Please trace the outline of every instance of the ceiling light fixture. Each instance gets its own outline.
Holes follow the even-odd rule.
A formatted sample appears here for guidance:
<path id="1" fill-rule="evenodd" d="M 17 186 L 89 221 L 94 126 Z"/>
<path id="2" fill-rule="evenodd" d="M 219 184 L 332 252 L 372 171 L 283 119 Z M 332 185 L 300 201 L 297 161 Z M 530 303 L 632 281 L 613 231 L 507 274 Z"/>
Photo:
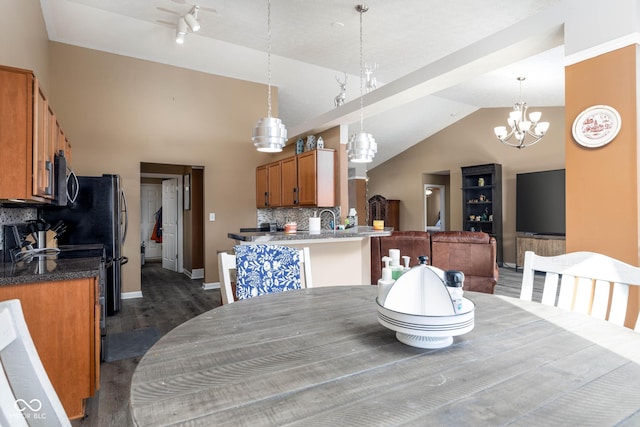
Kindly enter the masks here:
<path id="1" fill-rule="evenodd" d="M 184 16 L 184 19 L 189 27 L 193 32 L 195 32 L 199 31 L 200 27 L 200 23 L 197 21 L 199 6 L 195 5 L 193 8 L 188 14 Z"/>
<path id="2" fill-rule="evenodd" d="M 257 150 L 263 152 L 281 152 L 285 145 L 287 140 L 287 130 L 281 120 L 272 116 L 271 93 L 271 1 L 268 0 L 267 27 L 267 36 L 268 44 L 267 48 L 268 66 L 268 113 L 267 117 L 259 119 L 253 131 L 252 140 Z"/>
<path id="3" fill-rule="evenodd" d="M 522 82 L 527 78 L 523 77 L 516 78 L 520 84 L 520 101 L 515 104 L 513 110 L 509 115 L 507 121 L 511 129 L 508 133 L 505 126 L 494 127 L 494 131 L 497 138 L 506 145 L 520 149 L 528 147 L 536 143 L 541 140 L 549 129 L 549 122 L 538 122 L 541 118 L 541 112 L 532 112 L 527 115 L 527 104 L 522 101 Z M 516 143 L 507 142 L 514 134 L 516 139 Z M 527 136 L 534 138 L 533 140 L 525 141 Z"/>
<path id="4" fill-rule="evenodd" d="M 363 100 L 364 92 L 364 72 L 363 49 L 363 13 L 368 11 L 367 5 L 357 5 L 355 8 L 360 15 L 360 132 L 352 135 L 347 145 L 347 149 L 349 161 L 356 163 L 371 163 L 377 151 L 377 145 L 372 135 L 364 132 L 364 128 L 363 124 L 364 118 Z"/>
<path id="5" fill-rule="evenodd" d="M 183 16 L 179 17 L 176 27 L 176 43 L 180 44 L 184 44 L 185 38 L 189 28 L 194 32 L 198 32 L 201 27 L 200 24 L 197 20 L 199 6 L 195 5 L 190 12 Z"/>
<path id="6" fill-rule="evenodd" d="M 177 24 L 176 35 L 176 43 L 180 44 L 184 44 L 185 36 L 187 32 L 187 24 L 184 18 L 180 17 Z"/>

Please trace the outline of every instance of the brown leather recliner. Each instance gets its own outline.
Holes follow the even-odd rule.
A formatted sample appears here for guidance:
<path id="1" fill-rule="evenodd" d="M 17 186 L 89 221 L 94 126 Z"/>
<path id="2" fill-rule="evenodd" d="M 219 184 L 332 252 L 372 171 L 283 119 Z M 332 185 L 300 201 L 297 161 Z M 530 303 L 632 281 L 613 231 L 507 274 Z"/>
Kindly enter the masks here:
<path id="1" fill-rule="evenodd" d="M 431 247 L 432 251 L 431 264 L 443 270 L 461 270 L 465 275 L 464 290 L 493 293 L 499 277 L 499 270 L 496 261 L 496 243 L 495 238 L 486 233 L 465 231 L 448 231 L 431 233 Z"/>
<path id="2" fill-rule="evenodd" d="M 454 231 L 436 232 L 432 233 L 420 231 L 394 231 L 391 236 L 377 237 L 371 237 L 371 279 L 374 285 L 381 276 L 382 263 L 381 258 L 389 253 L 389 249 L 396 248 L 400 250 L 401 256 L 407 255 L 411 257 L 410 266 L 418 265 L 417 257 L 426 254 L 429 258 L 429 264 L 445 270 L 461 270 L 465 275 L 464 290 L 493 293 L 499 276 L 498 266 L 496 262 L 496 240 L 488 234 L 482 232 Z"/>
<path id="3" fill-rule="evenodd" d="M 418 264 L 418 256 L 425 255 L 429 257 L 431 256 L 429 232 L 423 231 L 393 231 L 392 236 L 376 237 L 371 237 L 371 280 L 375 285 L 382 274 L 382 269 L 383 265 L 381 259 L 384 256 L 388 256 L 390 249 L 400 249 L 400 256 L 407 256 L 411 257 L 410 266 L 414 266 Z"/>

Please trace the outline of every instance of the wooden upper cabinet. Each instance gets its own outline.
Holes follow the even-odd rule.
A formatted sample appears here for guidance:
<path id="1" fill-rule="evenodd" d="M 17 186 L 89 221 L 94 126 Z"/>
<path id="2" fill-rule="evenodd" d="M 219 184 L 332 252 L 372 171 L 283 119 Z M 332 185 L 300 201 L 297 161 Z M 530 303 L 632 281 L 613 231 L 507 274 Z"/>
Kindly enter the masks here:
<path id="1" fill-rule="evenodd" d="M 293 156 L 281 161 L 282 201 L 282 206 L 297 206 L 299 202 L 298 197 L 298 182 L 297 161 L 297 157 Z"/>
<path id="2" fill-rule="evenodd" d="M 39 86 L 37 79 L 32 71 L 0 66 L 0 139 L 0 146 L 4 152 L 9 154 L 0 157 L 0 200 L 23 200 L 49 203 L 54 197 L 54 157 L 59 145 L 58 141 L 62 131 L 43 91 Z"/>
<path id="3" fill-rule="evenodd" d="M 281 171 L 281 162 L 275 162 L 267 165 L 268 191 L 268 201 L 269 207 L 278 207 L 282 206 Z"/>
<path id="4" fill-rule="evenodd" d="M 34 79 L 34 106 L 33 129 L 33 195 L 51 199 L 53 192 L 52 184 L 53 182 L 53 143 L 52 138 L 54 131 L 55 116 L 49 107 L 47 99 L 38 84 L 37 79 Z"/>
<path id="5" fill-rule="evenodd" d="M 335 206 L 335 150 L 329 149 L 318 149 L 280 160 L 269 164 L 258 166 L 256 170 L 256 208 L 275 207 L 289 207 L 306 206 L 330 207 Z"/>
<path id="6" fill-rule="evenodd" d="M 267 169 L 266 165 L 257 167 L 256 172 L 256 204 L 257 208 L 264 208 L 269 206 L 268 201 L 268 186 Z"/>
<path id="7" fill-rule="evenodd" d="M 0 146 L 4 154 L 0 157 L 0 199 L 15 199 L 28 200 L 32 198 L 32 166 L 33 162 L 32 143 L 32 128 L 31 123 L 33 116 L 33 87 L 34 75 L 29 72 L 2 67 L 0 71 Z"/>
<path id="8" fill-rule="evenodd" d="M 256 168 L 256 208 L 277 207 L 281 206 L 281 167 L 280 162 L 275 162 L 269 164 L 260 166 Z"/>
<path id="9" fill-rule="evenodd" d="M 327 149 L 319 149 L 303 153 L 298 155 L 298 170 L 299 206 L 309 206 L 328 207 L 335 206 L 335 150 Z"/>

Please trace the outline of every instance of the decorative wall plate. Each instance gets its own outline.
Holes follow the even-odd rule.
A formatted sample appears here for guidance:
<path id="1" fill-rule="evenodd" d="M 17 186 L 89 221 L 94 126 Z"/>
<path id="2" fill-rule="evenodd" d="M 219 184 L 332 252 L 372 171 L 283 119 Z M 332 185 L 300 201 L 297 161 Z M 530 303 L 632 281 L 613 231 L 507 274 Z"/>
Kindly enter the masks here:
<path id="1" fill-rule="evenodd" d="M 574 121 L 572 128 L 572 134 L 577 143 L 585 147 L 592 148 L 601 147 L 612 141 L 617 135 L 621 127 L 621 118 L 618 112 L 612 107 L 604 105 L 597 105 L 588 108 L 578 115 Z"/>

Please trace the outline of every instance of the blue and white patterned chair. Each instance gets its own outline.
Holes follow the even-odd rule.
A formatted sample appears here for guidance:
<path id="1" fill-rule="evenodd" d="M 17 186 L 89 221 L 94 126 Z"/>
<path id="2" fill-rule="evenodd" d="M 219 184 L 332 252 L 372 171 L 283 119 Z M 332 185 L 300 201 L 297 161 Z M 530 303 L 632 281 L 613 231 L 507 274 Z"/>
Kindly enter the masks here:
<path id="1" fill-rule="evenodd" d="M 299 249 L 275 245 L 255 244 L 257 245 L 238 245 L 234 247 L 235 255 L 224 253 L 219 253 L 219 273 L 221 284 L 221 292 L 223 305 L 236 301 L 270 293 L 280 292 L 312 286 L 309 249 L 307 247 Z M 235 269 L 236 288 L 235 295 L 231 284 L 233 280 L 232 273 Z"/>

